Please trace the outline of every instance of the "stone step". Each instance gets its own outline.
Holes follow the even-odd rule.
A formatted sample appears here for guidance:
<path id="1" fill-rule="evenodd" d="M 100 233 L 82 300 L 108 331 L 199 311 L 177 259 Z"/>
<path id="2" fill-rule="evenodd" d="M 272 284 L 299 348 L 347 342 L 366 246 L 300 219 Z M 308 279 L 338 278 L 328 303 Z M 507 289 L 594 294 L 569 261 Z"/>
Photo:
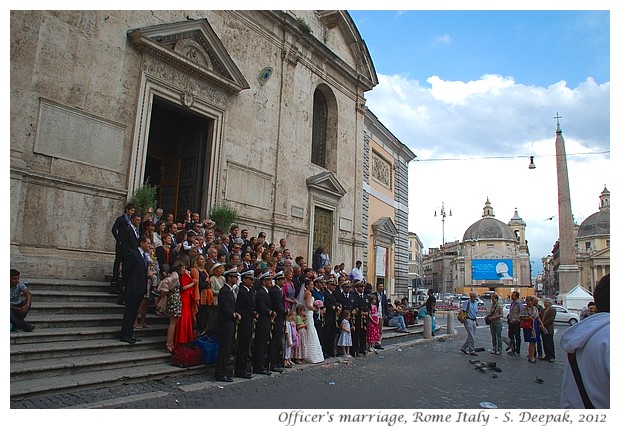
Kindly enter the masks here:
<path id="1" fill-rule="evenodd" d="M 109 287 L 109 282 L 87 280 L 52 279 L 22 278 L 21 281 L 30 289 L 35 297 L 39 291 L 80 291 L 107 292 Z"/>
<path id="2" fill-rule="evenodd" d="M 26 344 L 50 342 L 59 342 L 91 340 L 107 338 L 118 338 L 120 331 L 120 324 L 108 326 L 97 326 L 83 327 L 75 326 L 59 328 L 50 328 L 42 329 L 38 328 L 31 332 L 25 332 L 21 331 L 11 332 L 10 337 L 11 344 Z M 135 331 L 137 335 L 144 336 L 149 336 L 156 335 L 165 336 L 168 325 L 168 319 L 164 318 L 154 319 L 152 322 L 147 316 L 147 323 L 151 325 L 151 328 L 138 329 Z"/>
<path id="3" fill-rule="evenodd" d="M 37 343 L 15 344 L 10 347 L 10 363 L 32 360 L 48 361 L 52 359 L 74 357 L 126 351 L 130 349 L 135 350 L 164 349 L 165 343 L 165 337 L 161 336 L 144 336 L 136 331 L 136 336 L 140 338 L 140 342 L 134 344 L 130 344 L 122 342 L 117 338 L 109 338 L 79 341 L 64 341 L 41 343 Z M 48 364 L 43 362 L 42 365 Z"/>
<path id="4" fill-rule="evenodd" d="M 91 371 L 97 371 L 104 367 L 108 369 L 125 369 L 125 373 L 131 373 L 137 365 L 170 364 L 170 354 L 164 350 L 162 345 L 161 350 L 129 351 L 123 352 L 105 353 L 97 355 L 75 356 L 64 358 L 58 358 L 48 361 L 43 366 L 39 360 L 30 360 L 11 363 L 10 374 L 11 384 L 21 381 L 39 379 L 52 377 L 83 374 L 84 378 L 89 378 Z"/>
<path id="5" fill-rule="evenodd" d="M 114 294 L 110 294 L 106 292 L 102 292 L 86 290 L 71 290 L 67 291 L 57 290 L 42 290 L 37 291 L 36 298 L 33 302 L 33 305 L 30 312 L 35 311 L 40 303 L 55 302 L 95 302 L 116 303 L 118 297 Z"/>
<path id="6" fill-rule="evenodd" d="M 129 370 L 125 368 L 105 369 L 101 368 L 85 373 L 36 378 L 29 380 L 11 381 L 10 392 L 11 400 L 16 400 L 57 393 L 68 392 L 87 387 L 107 386 L 118 384 L 160 379 L 169 376 L 180 374 L 196 374 L 198 381 L 202 376 L 206 379 L 212 375 L 212 369 L 203 365 L 191 368 L 179 368 L 166 363 L 152 363 L 148 365 L 135 365 Z"/>
<path id="7" fill-rule="evenodd" d="M 43 313 L 39 314 L 28 315 L 26 321 L 36 326 L 36 330 L 26 334 L 32 334 L 41 329 L 51 328 L 107 326 L 115 325 L 120 329 L 123 313 L 101 314 L 51 314 Z M 117 306 L 122 309 L 122 306 Z"/>
<path id="8" fill-rule="evenodd" d="M 72 302 L 62 301 L 38 302 L 32 306 L 27 318 L 27 322 L 31 320 L 31 316 L 40 315 L 78 314 L 82 313 L 95 314 L 122 314 L 124 310 L 124 306 L 118 305 L 114 299 L 109 302 Z"/>

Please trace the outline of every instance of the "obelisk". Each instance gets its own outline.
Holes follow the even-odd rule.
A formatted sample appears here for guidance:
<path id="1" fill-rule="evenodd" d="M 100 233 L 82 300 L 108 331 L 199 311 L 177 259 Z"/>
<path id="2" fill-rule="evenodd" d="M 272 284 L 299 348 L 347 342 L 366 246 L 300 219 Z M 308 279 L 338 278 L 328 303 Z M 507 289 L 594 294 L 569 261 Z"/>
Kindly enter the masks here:
<path id="1" fill-rule="evenodd" d="M 556 131 L 556 156 L 559 212 L 559 265 L 557 269 L 559 281 L 559 294 L 565 294 L 574 288 L 579 282 L 579 269 L 576 263 L 575 238 L 573 231 L 574 220 L 572 215 L 565 144 L 559 122 L 560 116 L 556 113 L 557 128 Z"/>

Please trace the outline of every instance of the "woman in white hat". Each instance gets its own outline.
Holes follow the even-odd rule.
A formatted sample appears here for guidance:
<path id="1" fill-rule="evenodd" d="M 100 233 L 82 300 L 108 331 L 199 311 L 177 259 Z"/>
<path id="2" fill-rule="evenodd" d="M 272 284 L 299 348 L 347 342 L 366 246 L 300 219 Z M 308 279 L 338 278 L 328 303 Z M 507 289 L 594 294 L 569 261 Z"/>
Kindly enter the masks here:
<path id="1" fill-rule="evenodd" d="M 211 267 L 209 274 L 210 274 L 210 280 L 211 290 L 213 294 L 214 299 L 213 306 L 209 307 L 208 327 L 207 330 L 211 330 L 217 328 L 217 316 L 218 294 L 225 282 L 225 278 L 223 276 L 224 268 L 224 264 L 217 262 Z"/>

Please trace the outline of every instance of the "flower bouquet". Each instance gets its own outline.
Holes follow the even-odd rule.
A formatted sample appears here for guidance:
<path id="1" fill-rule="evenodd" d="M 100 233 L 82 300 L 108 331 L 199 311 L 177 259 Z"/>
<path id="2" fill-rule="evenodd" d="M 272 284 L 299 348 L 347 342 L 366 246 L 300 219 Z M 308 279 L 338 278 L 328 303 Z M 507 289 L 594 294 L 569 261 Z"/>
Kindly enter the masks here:
<path id="1" fill-rule="evenodd" d="M 314 306 L 315 306 L 319 309 L 324 307 L 324 305 L 323 301 L 319 300 L 315 300 L 314 302 Z"/>

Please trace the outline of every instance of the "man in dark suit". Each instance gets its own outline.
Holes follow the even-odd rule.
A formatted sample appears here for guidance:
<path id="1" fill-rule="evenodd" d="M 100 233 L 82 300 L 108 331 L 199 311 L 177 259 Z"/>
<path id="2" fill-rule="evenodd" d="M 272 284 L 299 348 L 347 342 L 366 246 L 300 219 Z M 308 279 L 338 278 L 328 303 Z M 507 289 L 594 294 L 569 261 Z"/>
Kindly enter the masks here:
<path id="1" fill-rule="evenodd" d="M 109 291 L 109 293 L 114 294 L 118 293 L 119 287 L 120 268 L 124 254 L 123 255 L 122 239 L 125 231 L 129 226 L 131 217 L 135 211 L 135 205 L 131 204 L 127 204 L 125 207 L 124 213 L 117 218 L 112 226 L 111 231 L 114 237 L 116 245 L 115 246 L 115 257 L 113 265 L 113 271 Z"/>
<path id="2" fill-rule="evenodd" d="M 368 297 L 364 294 L 365 282 L 362 280 L 356 280 L 354 284 L 355 290 L 353 293 L 355 301 L 355 306 L 354 310 L 355 314 L 355 321 L 351 324 L 355 328 L 352 336 L 353 344 L 351 348 L 351 353 L 354 357 L 358 357 L 361 354 L 366 355 L 366 336 L 367 320 L 370 306 Z"/>
<path id="3" fill-rule="evenodd" d="M 325 322 L 324 333 L 325 340 L 324 343 L 323 351 L 326 357 L 335 357 L 336 353 L 335 344 L 336 346 L 337 316 L 340 311 L 340 304 L 337 300 L 334 292 L 336 288 L 335 279 L 330 279 L 327 283 L 327 288 L 324 294 Z"/>
<path id="4" fill-rule="evenodd" d="M 254 321 L 254 302 L 255 300 L 253 287 L 254 277 L 254 270 L 246 270 L 241 273 L 241 284 L 239 288 L 235 306 L 236 311 L 241 317 L 237 329 L 237 342 L 235 360 L 235 367 L 234 376 L 248 379 L 252 378 L 251 371 L 248 365 L 248 360 L 251 344 Z"/>
<path id="5" fill-rule="evenodd" d="M 271 300 L 269 296 L 269 290 L 271 287 L 272 278 L 268 270 L 259 277 L 260 286 L 256 288 L 255 301 L 255 311 L 257 315 L 257 320 L 255 332 L 253 355 L 253 367 L 254 373 L 258 374 L 271 375 L 271 372 L 266 369 L 265 362 L 265 358 L 269 345 L 269 341 L 271 329 L 271 319 L 273 314 Z"/>
<path id="6" fill-rule="evenodd" d="M 124 267 L 125 259 L 129 253 L 138 247 L 138 243 L 140 236 L 140 232 L 139 232 L 141 221 L 141 216 L 135 213 L 130 218 L 130 225 L 122 232 L 121 239 L 121 252 L 123 256 L 123 265 L 122 272 L 124 276 Z M 125 301 L 125 290 L 123 286 L 121 287 L 117 301 L 119 305 L 124 305 Z M 125 285 L 124 281 L 121 285 Z"/>
<path id="7" fill-rule="evenodd" d="M 387 320 L 389 312 L 388 305 L 387 296 L 384 290 L 384 284 L 378 284 L 376 292 L 374 293 L 377 299 L 377 306 L 379 313 L 380 319 L 381 319 L 379 324 L 381 335 L 382 331 L 384 320 Z M 375 348 L 380 350 L 384 349 L 381 344 L 381 342 L 375 344 Z"/>
<path id="8" fill-rule="evenodd" d="M 147 286 L 147 257 L 151 243 L 149 238 L 145 236 L 141 236 L 138 242 L 138 247 L 132 250 L 125 256 L 123 264 L 123 274 L 122 279 L 125 298 L 125 309 L 122 323 L 120 341 L 126 342 L 132 344 L 141 340 L 134 336 L 134 325 L 140 304 L 146 292 Z"/>
<path id="9" fill-rule="evenodd" d="M 238 278 L 238 274 L 236 266 L 223 273 L 226 282 L 219 291 L 217 309 L 218 313 L 217 322 L 217 331 L 219 342 L 219 348 L 215 371 L 215 378 L 217 381 L 232 382 L 233 378 L 227 369 L 228 363 L 231 353 L 235 332 L 236 322 L 241 319 L 240 315 L 236 312 L 235 303 L 235 297 L 233 293 L 233 286 L 235 286 Z"/>
<path id="10" fill-rule="evenodd" d="M 272 328 L 271 351 L 270 355 L 271 371 L 283 372 L 283 344 L 286 310 L 284 304 L 284 299 L 282 290 L 285 280 L 285 274 L 281 271 L 274 276 L 275 285 L 269 290 L 269 294 L 271 301 L 272 309 L 275 313 Z"/>
<path id="11" fill-rule="evenodd" d="M 315 329 L 319 338 L 320 344 L 323 349 L 325 343 L 324 330 L 325 324 L 324 315 L 325 311 L 324 307 L 313 313 Z M 315 300 L 315 302 L 319 300 L 324 302 L 324 296 L 325 290 L 326 280 L 324 276 L 318 276 L 314 281 L 315 286 L 311 292 Z"/>

